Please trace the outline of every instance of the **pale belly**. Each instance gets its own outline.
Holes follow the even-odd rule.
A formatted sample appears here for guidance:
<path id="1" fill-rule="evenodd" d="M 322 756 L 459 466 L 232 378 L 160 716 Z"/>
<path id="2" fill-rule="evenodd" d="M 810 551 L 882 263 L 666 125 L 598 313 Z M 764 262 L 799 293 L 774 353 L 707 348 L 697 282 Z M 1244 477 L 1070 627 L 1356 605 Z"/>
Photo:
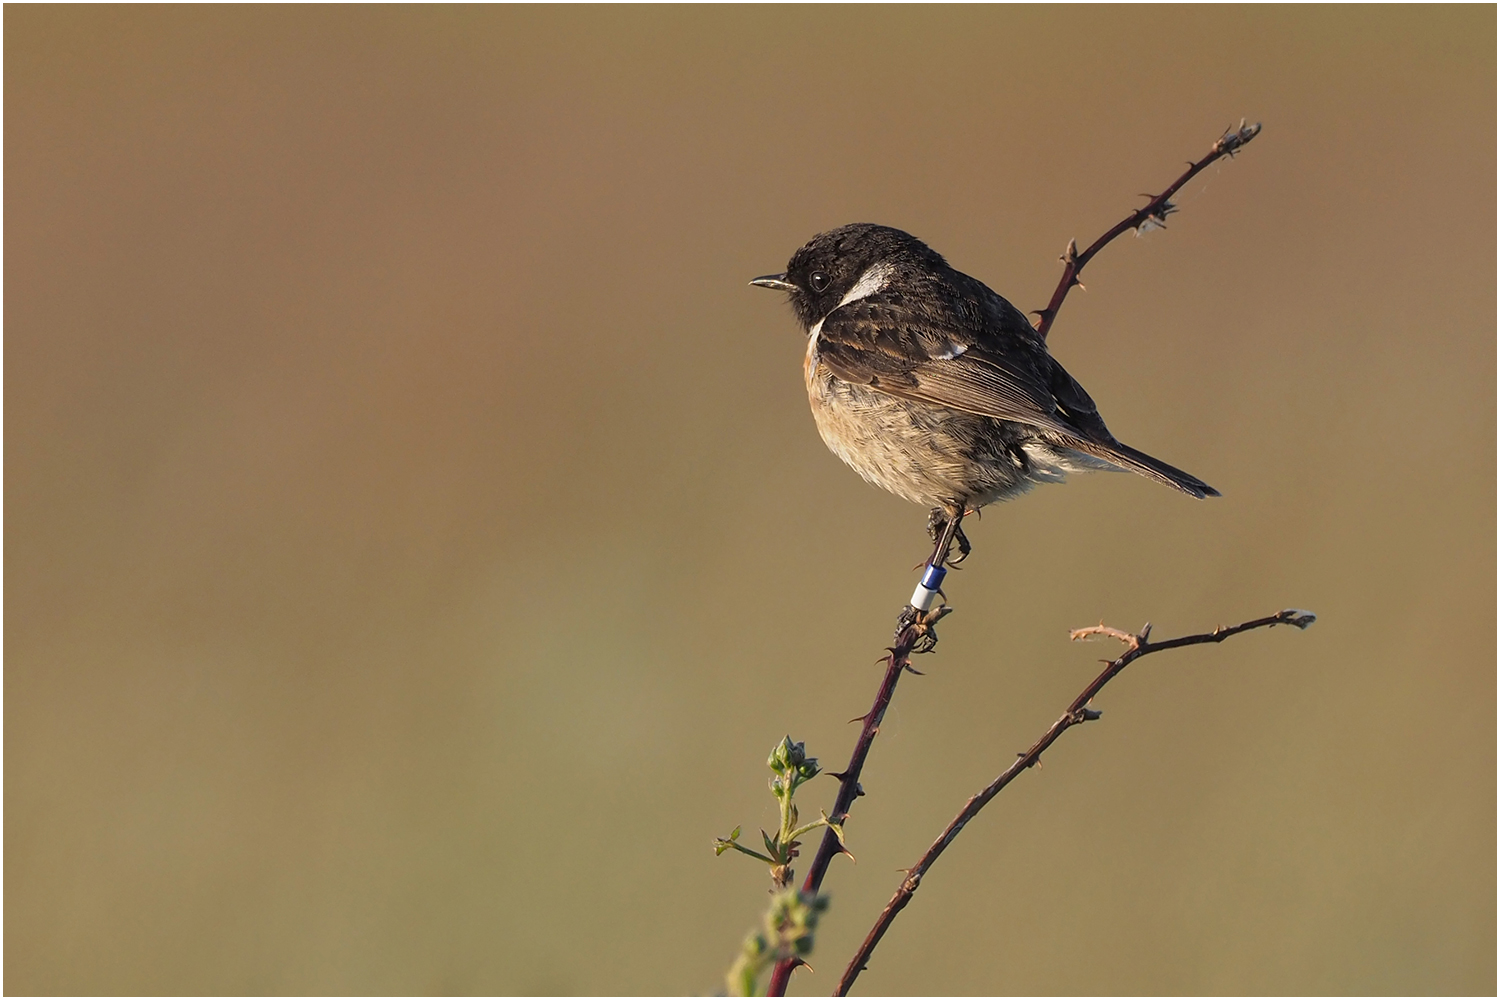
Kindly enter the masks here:
<path id="1" fill-rule="evenodd" d="M 986 504 L 1020 495 L 1038 483 L 1061 482 L 1067 473 L 1114 467 L 1071 450 L 1050 445 L 1027 426 L 937 406 L 907 401 L 867 387 L 844 382 L 818 364 L 810 346 L 805 372 L 809 399 L 816 425 L 827 447 L 867 481 L 909 501 L 949 511 L 980 508 Z"/>

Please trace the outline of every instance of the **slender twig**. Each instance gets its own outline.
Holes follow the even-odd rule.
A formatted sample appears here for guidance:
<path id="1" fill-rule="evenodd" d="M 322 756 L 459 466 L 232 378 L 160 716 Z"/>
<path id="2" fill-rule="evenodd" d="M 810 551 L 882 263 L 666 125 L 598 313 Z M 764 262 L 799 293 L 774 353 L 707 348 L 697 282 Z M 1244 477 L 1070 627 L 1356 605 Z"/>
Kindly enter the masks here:
<path id="1" fill-rule="evenodd" d="M 842 773 L 829 772 L 841 782 L 834 806 L 828 817 L 834 824 L 843 824 L 855 800 L 865 793 L 859 783 L 860 774 L 900 678 L 906 672 L 921 673 L 910 666 L 910 657 L 915 653 L 931 651 L 936 642 L 935 625 L 951 610 L 944 605 L 924 614 L 908 606 L 900 617 L 893 645 L 887 649 L 885 674 L 872 707 L 866 715 L 857 719 L 862 726 L 848 765 Z M 838 834 L 831 827 L 826 830 L 802 887 L 805 894 L 816 896 L 834 856 L 847 852 Z M 796 957 L 777 963 L 768 984 L 767 997 L 784 996 L 792 972 L 802 961 Z M 949 521 L 940 535 L 927 565 L 943 566 L 948 558 L 948 552 L 962 517 Z"/>
<path id="2" fill-rule="evenodd" d="M 1190 635 L 1158 642 L 1148 641 L 1151 627 L 1148 623 L 1138 635 L 1100 625 L 1073 631 L 1070 637 L 1076 640 L 1099 634 L 1121 640 L 1127 647 L 1123 655 L 1107 663 L 1106 669 L 1084 689 L 1063 714 L 1035 743 L 989 785 L 970 799 L 907 875 L 882 912 L 844 972 L 834 995 L 845 996 L 895 918 L 911 899 L 925 874 L 970 821 L 1018 775 L 1038 763 L 1043 753 L 1069 728 L 1100 717 L 1101 712 L 1087 707 L 1094 696 L 1133 661 L 1151 653 L 1203 643 L 1218 643 L 1231 636 L 1250 630 L 1283 624 L 1305 629 L 1317 619 L 1312 612 L 1290 609 L 1268 617 L 1253 620 L 1231 627 L 1220 627 L 1208 633 Z"/>
<path id="3" fill-rule="evenodd" d="M 1046 309 L 1034 311 L 1041 318 L 1036 328 L 1043 339 L 1047 336 L 1066 296 L 1073 286 L 1081 284 L 1078 276 L 1090 260 L 1111 241 L 1128 230 L 1146 231 L 1152 228 L 1165 228 L 1165 217 L 1178 209 L 1169 199 L 1187 182 L 1212 163 L 1224 156 L 1232 157 L 1260 133 L 1261 124 L 1247 125 L 1243 120 L 1238 128 L 1231 127 L 1217 140 L 1209 153 L 1201 159 L 1190 164 L 1187 170 L 1163 192 L 1150 198 L 1146 205 L 1127 217 L 1099 238 L 1080 254 L 1075 241 L 1070 241 L 1061 259 L 1064 263 L 1064 273 Z"/>

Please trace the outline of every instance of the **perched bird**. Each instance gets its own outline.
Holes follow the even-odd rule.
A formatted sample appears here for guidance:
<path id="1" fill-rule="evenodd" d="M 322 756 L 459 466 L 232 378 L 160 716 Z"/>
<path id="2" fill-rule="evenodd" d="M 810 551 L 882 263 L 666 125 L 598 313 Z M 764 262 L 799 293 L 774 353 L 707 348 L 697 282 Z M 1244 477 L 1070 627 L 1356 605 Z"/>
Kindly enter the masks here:
<path id="1" fill-rule="evenodd" d="M 808 337 L 804 372 L 817 429 L 828 447 L 867 481 L 933 510 L 929 526 L 936 538 L 949 524 L 965 555 L 969 547 L 956 526 L 966 512 L 1024 493 L 1037 483 L 1061 482 L 1067 473 L 1101 470 L 1130 470 L 1199 498 L 1220 495 L 1201 480 L 1124 444 L 1110 433 L 1087 392 L 1049 353 L 1045 342 L 1022 312 L 983 283 L 949 266 L 942 256 L 905 231 L 861 222 L 819 234 L 793 254 L 784 273 L 754 278 L 753 285 L 785 291 Z"/>

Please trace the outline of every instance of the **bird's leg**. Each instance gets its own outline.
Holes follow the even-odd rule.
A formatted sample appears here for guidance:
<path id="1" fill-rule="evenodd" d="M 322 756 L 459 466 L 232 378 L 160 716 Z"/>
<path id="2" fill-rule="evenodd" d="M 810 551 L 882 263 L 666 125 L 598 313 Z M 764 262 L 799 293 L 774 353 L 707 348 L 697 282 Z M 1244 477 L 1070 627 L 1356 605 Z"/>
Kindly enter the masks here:
<path id="1" fill-rule="evenodd" d="M 941 585 L 947 571 L 944 565 L 955 539 L 959 535 L 964 509 L 960 504 L 956 511 L 935 511 L 929 525 L 936 537 L 934 551 L 924 567 L 922 576 L 909 603 L 898 618 L 897 631 L 898 639 L 908 629 L 915 627 L 919 631 L 911 647 L 913 653 L 932 652 L 938 639 L 933 625 L 947 612 L 947 608 L 933 609 L 941 593 Z M 942 519 L 940 528 L 937 516 L 941 513 Z"/>
<path id="2" fill-rule="evenodd" d="M 950 552 L 944 554 L 947 566 L 953 567 L 963 562 L 972 551 L 971 545 L 962 529 L 956 523 L 961 521 L 964 514 L 960 513 L 956 519 L 942 508 L 933 508 L 929 515 L 928 528 L 929 537 L 936 543 L 948 527 L 950 521 L 955 521 L 955 528 L 951 536 Z M 956 542 L 959 552 L 957 558 L 946 558 L 951 552 L 951 545 Z M 932 559 L 927 560 L 929 565 L 935 564 L 938 552 L 935 548 Z"/>
<path id="3" fill-rule="evenodd" d="M 956 538 L 963 538 L 961 523 L 964 516 L 964 508 L 960 505 L 956 511 L 945 511 L 945 524 L 938 535 L 932 557 L 928 561 L 928 566 L 943 570 Z M 966 556 L 968 549 L 967 539 L 965 537 L 960 549 Z"/>
<path id="4" fill-rule="evenodd" d="M 928 524 L 936 536 L 934 550 L 924 567 L 923 573 L 911 600 L 900 619 L 900 628 L 914 622 L 931 610 L 941 593 L 941 585 L 946 573 L 945 562 L 960 528 L 964 508 L 960 504 L 956 510 L 941 511 L 942 520 L 940 529 L 937 520 L 939 512 L 935 511 Z"/>

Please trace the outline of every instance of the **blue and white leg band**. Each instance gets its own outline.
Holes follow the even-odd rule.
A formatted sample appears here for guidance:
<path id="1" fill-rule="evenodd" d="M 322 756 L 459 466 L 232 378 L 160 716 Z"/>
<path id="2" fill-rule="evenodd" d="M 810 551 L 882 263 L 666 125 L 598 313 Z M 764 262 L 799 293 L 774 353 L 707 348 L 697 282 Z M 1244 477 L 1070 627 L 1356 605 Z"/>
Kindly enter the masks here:
<path id="1" fill-rule="evenodd" d="M 910 603 L 914 609 L 925 612 L 931 609 L 939 596 L 940 588 L 947 571 L 944 567 L 928 565 L 912 596 Z"/>

